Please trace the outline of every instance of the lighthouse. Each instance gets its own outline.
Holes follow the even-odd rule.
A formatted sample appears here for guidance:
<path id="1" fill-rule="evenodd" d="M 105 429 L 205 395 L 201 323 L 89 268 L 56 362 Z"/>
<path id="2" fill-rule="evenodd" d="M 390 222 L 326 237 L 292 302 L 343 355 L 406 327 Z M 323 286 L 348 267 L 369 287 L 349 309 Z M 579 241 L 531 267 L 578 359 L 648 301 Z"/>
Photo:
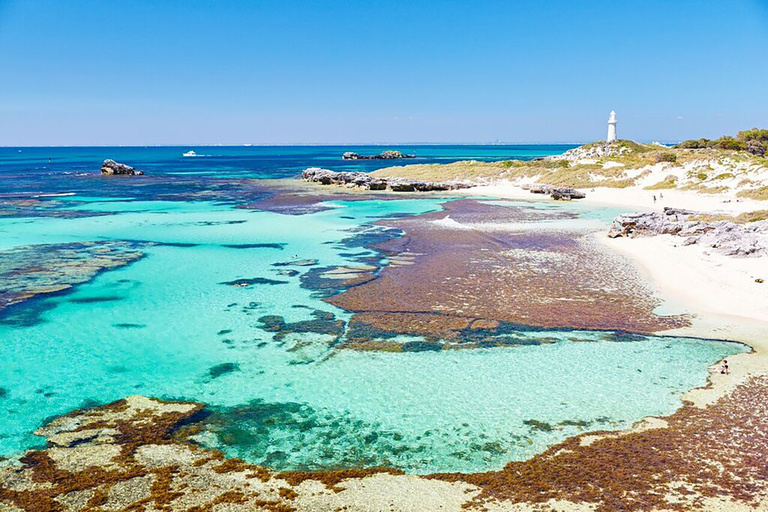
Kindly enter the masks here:
<path id="1" fill-rule="evenodd" d="M 615 111 L 611 111 L 608 122 L 608 130 L 607 135 L 606 142 L 612 142 L 617 140 L 617 136 L 616 125 L 617 124 Z"/>

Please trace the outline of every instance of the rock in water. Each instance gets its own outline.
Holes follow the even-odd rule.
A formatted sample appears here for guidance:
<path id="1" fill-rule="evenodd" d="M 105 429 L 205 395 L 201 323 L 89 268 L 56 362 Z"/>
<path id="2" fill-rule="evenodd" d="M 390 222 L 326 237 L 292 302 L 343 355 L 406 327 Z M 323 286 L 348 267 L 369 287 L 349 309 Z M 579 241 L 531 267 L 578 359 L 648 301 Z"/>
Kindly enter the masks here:
<path id="1" fill-rule="evenodd" d="M 361 155 L 355 152 L 345 152 L 342 156 L 342 160 L 356 160 L 379 159 L 392 159 L 411 158 L 415 158 L 415 155 L 411 154 L 405 154 L 399 151 L 391 150 L 386 150 L 378 155 L 368 156 Z"/>
<path id="2" fill-rule="evenodd" d="M 125 164 L 119 163 L 111 159 L 105 159 L 102 165 L 101 171 L 102 175 L 144 175 L 143 171 L 137 170 L 132 167 Z"/>
<path id="3" fill-rule="evenodd" d="M 412 192 L 417 191 L 421 192 L 440 191 L 463 189 L 473 187 L 472 183 L 455 181 L 445 182 L 432 182 L 399 178 L 377 178 L 362 172 L 339 172 L 318 168 L 309 168 L 302 172 L 302 179 L 324 185 L 337 185 L 362 188 L 368 190 L 388 190 L 399 192 Z"/>

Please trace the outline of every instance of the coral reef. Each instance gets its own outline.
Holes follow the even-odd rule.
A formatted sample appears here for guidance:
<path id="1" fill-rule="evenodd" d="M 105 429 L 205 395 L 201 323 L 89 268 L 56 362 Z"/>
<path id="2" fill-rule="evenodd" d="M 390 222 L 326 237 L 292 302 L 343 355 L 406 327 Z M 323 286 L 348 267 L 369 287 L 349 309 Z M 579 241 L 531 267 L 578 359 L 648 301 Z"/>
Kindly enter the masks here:
<path id="1" fill-rule="evenodd" d="M 121 241 L 104 241 L 43 245 L 22 246 L 0 252 L 0 280 L 3 284 L 3 289 L 0 293 L 0 314 L 7 308 L 38 295 L 49 294 L 65 291 L 77 284 L 88 281 L 101 271 L 125 265 L 142 257 L 143 253 L 137 248 L 137 244 Z"/>
<path id="2" fill-rule="evenodd" d="M 377 225 L 393 228 L 403 236 L 380 242 L 373 237 L 374 248 L 390 259 L 391 263 L 379 271 L 377 279 L 350 288 L 325 300 L 354 313 L 350 322 L 348 338 L 355 348 L 361 348 L 366 340 L 387 338 L 398 334 L 425 336 L 429 341 L 444 340 L 451 342 L 470 341 L 489 345 L 515 343 L 514 326 L 610 330 L 651 333 L 683 325 L 688 321 L 680 316 L 659 316 L 652 313 L 657 304 L 650 291 L 644 289 L 630 267 L 598 250 L 587 241 L 584 231 L 571 229 L 525 230 L 537 220 L 560 221 L 576 217 L 566 212 L 545 212 L 531 208 L 495 206 L 471 200 L 445 202 L 443 211 L 406 218 L 381 220 Z M 385 343 L 388 350 L 395 349 L 391 343 Z M 478 328 L 485 321 L 485 329 Z"/>

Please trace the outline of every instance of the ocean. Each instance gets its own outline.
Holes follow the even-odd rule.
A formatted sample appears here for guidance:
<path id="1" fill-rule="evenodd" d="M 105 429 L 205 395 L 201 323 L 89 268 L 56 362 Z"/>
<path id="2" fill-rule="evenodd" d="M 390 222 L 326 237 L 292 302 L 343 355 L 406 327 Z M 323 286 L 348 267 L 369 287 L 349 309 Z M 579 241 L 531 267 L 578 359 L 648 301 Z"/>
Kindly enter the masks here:
<path id="1" fill-rule="evenodd" d="M 135 394 L 206 403 L 209 413 L 197 442 L 274 469 L 331 469 L 390 465 L 412 473 L 498 470 L 508 461 L 525 459 L 568 437 L 585 431 L 625 428 L 645 416 L 669 414 L 681 405 L 681 393 L 706 383 L 708 365 L 746 348 L 718 341 L 658 336 L 607 337 L 605 332 L 516 326 L 514 335 L 527 341 L 514 346 L 458 350 L 370 351 L 351 350 L 340 346 L 351 314 L 322 300 L 335 291 L 316 286 L 317 269 L 358 266 L 364 261 L 383 268 L 389 261 L 371 242 L 399 235 L 374 223 L 380 219 L 439 211 L 450 197 L 404 196 L 399 198 L 327 199 L 321 209 L 288 214 L 245 205 L 284 193 L 272 180 L 288 183 L 307 167 L 369 171 L 401 162 L 371 160 L 341 161 L 343 151 L 372 154 L 391 148 L 418 155 L 404 163 L 444 163 L 466 159 L 529 159 L 563 152 L 573 146 L 531 146 L 197 147 L 0 148 L 0 298 L 6 301 L 0 315 L 0 455 L 8 457 L 43 442 L 33 432 L 52 417 Z M 146 177 L 100 177 L 99 166 L 108 157 L 146 171 Z M 574 203 L 549 207 L 591 222 L 608 223 L 615 210 L 592 211 Z M 497 204 L 528 209 L 525 201 L 502 201 Z M 181 157 L 189 149 L 204 157 Z M 419 340 L 408 337 L 394 340 L 405 344 Z M 25 292 L 49 290 L 30 298 Z"/>

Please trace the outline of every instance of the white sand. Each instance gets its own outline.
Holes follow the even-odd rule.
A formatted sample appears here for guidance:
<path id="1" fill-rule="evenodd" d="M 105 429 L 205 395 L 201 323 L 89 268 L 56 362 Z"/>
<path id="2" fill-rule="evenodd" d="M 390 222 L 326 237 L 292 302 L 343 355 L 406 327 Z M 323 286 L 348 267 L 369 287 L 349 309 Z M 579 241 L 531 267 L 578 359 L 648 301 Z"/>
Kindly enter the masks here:
<path id="1" fill-rule="evenodd" d="M 738 198 L 728 195 L 706 195 L 690 191 L 668 190 L 645 190 L 640 187 L 629 187 L 627 188 L 608 188 L 580 189 L 587 195 L 586 199 L 578 200 L 579 204 L 590 204 L 620 206 L 635 210 L 660 211 L 666 206 L 710 212 L 718 211 L 733 214 L 764 209 L 768 209 L 768 202 Z M 508 199 L 520 199 L 536 201 L 553 201 L 549 196 L 541 194 L 533 194 L 508 181 L 501 181 L 493 184 L 475 187 L 454 192 L 475 196 L 483 195 Z M 654 195 L 658 198 L 655 204 L 653 200 Z"/>

